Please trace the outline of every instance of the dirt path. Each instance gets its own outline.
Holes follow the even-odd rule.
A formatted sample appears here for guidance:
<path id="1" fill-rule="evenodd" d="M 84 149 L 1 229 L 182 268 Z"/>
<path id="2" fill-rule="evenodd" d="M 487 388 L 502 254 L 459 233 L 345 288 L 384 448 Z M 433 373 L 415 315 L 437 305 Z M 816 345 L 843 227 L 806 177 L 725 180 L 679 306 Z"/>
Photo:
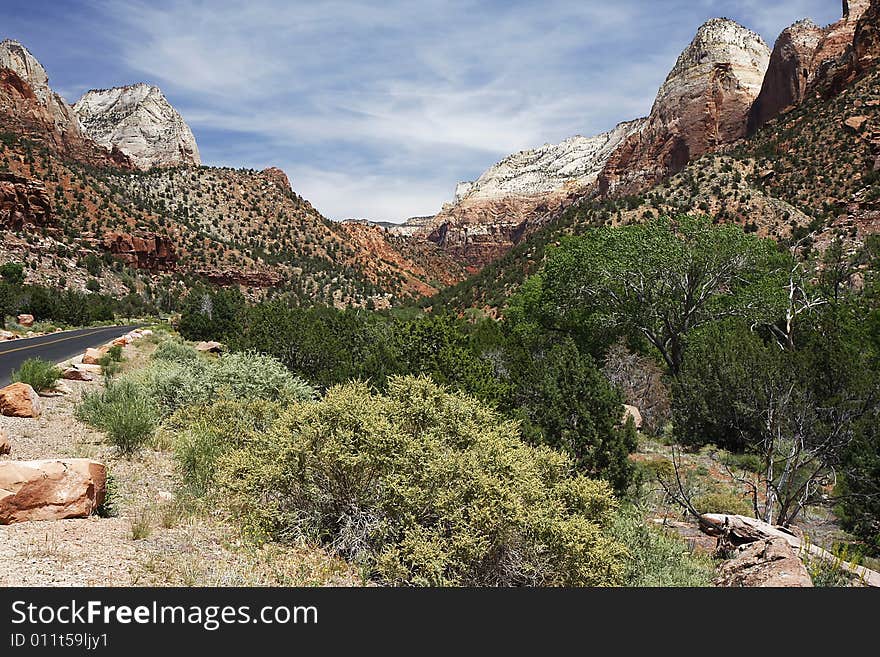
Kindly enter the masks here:
<path id="1" fill-rule="evenodd" d="M 104 442 L 103 434 L 75 420 L 73 410 L 83 393 L 102 388 L 98 376 L 94 382 L 65 381 L 69 394 L 43 398 L 43 413 L 39 419 L 0 417 L 0 427 L 10 436 L 11 454 L 0 459 L 25 460 L 59 457 L 86 457 L 105 462 L 116 486 L 117 516 L 0 525 L 0 586 L 112 586 L 311 585 L 359 583 L 340 564 L 317 550 L 275 547 L 258 549 L 245 545 L 230 526 L 216 515 L 185 508 L 180 502 L 164 499 L 175 490 L 174 462 L 169 452 L 146 448 L 131 458 L 120 457 L 113 447 Z M 124 347 L 127 370 L 143 365 L 153 347 L 145 342 Z"/>

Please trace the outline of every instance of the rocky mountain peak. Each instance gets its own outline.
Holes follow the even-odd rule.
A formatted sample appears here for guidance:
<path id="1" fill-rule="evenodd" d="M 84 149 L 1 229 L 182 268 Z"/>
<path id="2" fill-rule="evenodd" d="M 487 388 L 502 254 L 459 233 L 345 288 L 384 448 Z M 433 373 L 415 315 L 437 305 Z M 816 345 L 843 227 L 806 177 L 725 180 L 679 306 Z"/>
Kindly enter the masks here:
<path id="1" fill-rule="evenodd" d="M 115 146 L 130 157 L 139 168 L 146 169 L 157 166 L 197 165 L 201 163 L 199 152 L 193 133 L 182 117 L 166 98 L 158 87 L 144 83 L 88 91 L 74 106 L 74 110 L 87 134 L 98 143 L 107 147 Z"/>
<path id="2" fill-rule="evenodd" d="M 22 79 L 28 83 L 41 103 L 45 105 L 53 95 L 48 83 L 48 76 L 45 70 L 38 60 L 32 55 L 28 49 L 19 42 L 11 39 L 5 39 L 0 44 L 0 68 L 7 68 L 13 71 Z"/>
<path id="3" fill-rule="evenodd" d="M 770 49 L 759 35 L 729 19 L 713 18 L 702 25 L 689 45 L 684 49 L 659 91 L 647 121 L 639 131 L 628 138 L 612 155 L 600 177 L 600 186 L 603 192 L 635 193 L 648 187 L 683 168 L 690 160 L 725 144 L 731 143 L 745 136 L 747 114 L 759 92 L 770 60 Z"/>
<path id="4" fill-rule="evenodd" d="M 736 82 L 746 89 L 752 89 L 757 96 L 769 63 L 770 49 L 758 34 L 728 18 L 712 18 L 702 25 L 691 42 L 680 55 L 658 94 L 658 102 L 668 94 L 676 94 L 680 92 L 680 85 L 683 80 L 694 78 L 704 80 L 715 66 L 725 66 L 736 67 Z"/>
<path id="5" fill-rule="evenodd" d="M 801 103 L 812 88 L 826 85 L 840 61 L 851 50 L 859 21 L 870 7 L 870 0 L 842 0 L 842 18 L 827 27 L 819 27 L 810 19 L 800 20 L 782 31 L 775 44 L 761 90 L 749 114 L 748 133 L 753 134 L 763 125 L 788 109 Z"/>

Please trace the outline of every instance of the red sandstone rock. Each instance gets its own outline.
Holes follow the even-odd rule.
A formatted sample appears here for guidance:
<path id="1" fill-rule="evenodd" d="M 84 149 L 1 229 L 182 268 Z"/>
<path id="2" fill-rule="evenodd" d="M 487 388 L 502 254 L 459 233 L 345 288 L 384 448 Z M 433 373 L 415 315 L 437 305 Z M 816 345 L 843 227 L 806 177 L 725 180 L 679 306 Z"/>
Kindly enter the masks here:
<path id="1" fill-rule="evenodd" d="M 609 159 L 599 179 L 602 193 L 627 194 L 640 192 L 681 169 L 692 159 L 745 136 L 749 111 L 759 92 L 770 58 L 770 51 L 760 36 L 728 19 L 712 19 L 701 27 L 691 44 L 684 51 L 659 91 L 647 123 L 641 130 L 627 139 Z"/>
<path id="2" fill-rule="evenodd" d="M 154 271 L 166 271 L 173 270 L 177 259 L 175 248 L 173 243 L 169 237 L 152 233 L 131 234 L 112 231 L 104 234 L 103 241 L 103 247 L 118 259 L 136 268 Z"/>
<path id="3" fill-rule="evenodd" d="M 71 367 L 64 370 L 62 374 L 62 379 L 82 381 L 92 381 L 93 378 L 92 374 L 85 370 L 74 367 Z"/>
<path id="4" fill-rule="evenodd" d="M 53 218 L 50 199 L 43 183 L 39 181 L 27 178 L 10 173 L 0 172 L 0 225 L 13 230 L 19 230 L 29 224 L 41 226 L 46 226 L 53 223 Z"/>
<path id="5" fill-rule="evenodd" d="M 86 365 L 100 365 L 100 361 L 107 352 L 108 350 L 105 346 L 100 348 L 87 348 L 82 358 L 82 363 Z"/>
<path id="6" fill-rule="evenodd" d="M 790 107 L 800 104 L 804 99 L 808 85 L 815 73 L 813 62 L 818 46 L 827 33 L 826 29 L 821 28 L 811 21 L 807 20 L 798 22 L 784 30 L 776 41 L 760 93 L 749 112 L 748 125 L 748 133 L 753 134 L 762 126 Z"/>
<path id="7" fill-rule="evenodd" d="M 17 317 L 17 323 L 24 327 L 29 327 L 33 326 L 35 320 L 34 319 L 33 315 L 29 314 L 19 314 Z"/>
<path id="8" fill-rule="evenodd" d="M 276 167 L 270 167 L 263 170 L 261 174 L 281 189 L 286 192 L 292 191 L 291 184 L 287 175 L 284 171 Z"/>
<path id="9" fill-rule="evenodd" d="M 715 583 L 716 586 L 733 587 L 813 587 L 812 580 L 804 565 L 787 541 L 783 538 L 773 538 L 754 542 L 739 548 L 734 558 L 720 565 Z"/>
<path id="10" fill-rule="evenodd" d="M 0 390 L 0 414 L 12 417 L 35 418 L 41 414 L 41 403 L 38 395 L 34 389 L 29 385 L 24 383 L 14 383 Z"/>
<path id="11" fill-rule="evenodd" d="M 106 468 L 103 464 L 87 459 L 68 459 L 66 460 L 10 461 L 0 462 L 0 524 L 9 524 L 17 522 L 85 517 L 95 512 L 103 502 L 106 494 Z"/>

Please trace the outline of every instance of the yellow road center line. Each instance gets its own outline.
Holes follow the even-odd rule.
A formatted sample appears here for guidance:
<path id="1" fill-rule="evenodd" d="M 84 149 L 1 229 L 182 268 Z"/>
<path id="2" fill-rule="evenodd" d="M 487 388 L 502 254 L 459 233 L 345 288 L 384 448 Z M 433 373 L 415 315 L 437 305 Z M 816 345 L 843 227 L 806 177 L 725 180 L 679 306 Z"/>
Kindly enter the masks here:
<path id="1" fill-rule="evenodd" d="M 87 337 L 94 334 L 111 330 L 111 326 L 107 328 L 98 329 L 89 333 L 86 333 L 74 336 L 70 336 L 46 342 L 42 342 L 38 344 L 34 344 L 7 350 L 0 351 L 0 359 L 4 355 L 30 349 L 33 349 L 65 341 Z"/>

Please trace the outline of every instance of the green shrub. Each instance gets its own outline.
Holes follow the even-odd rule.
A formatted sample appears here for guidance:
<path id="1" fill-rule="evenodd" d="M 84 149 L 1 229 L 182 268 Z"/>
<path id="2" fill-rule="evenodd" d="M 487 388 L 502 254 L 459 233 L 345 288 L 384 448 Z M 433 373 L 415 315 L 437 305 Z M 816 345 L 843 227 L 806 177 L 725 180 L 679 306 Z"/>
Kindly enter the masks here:
<path id="1" fill-rule="evenodd" d="M 200 354 L 196 349 L 182 342 L 172 339 L 165 339 L 159 343 L 156 349 L 150 357 L 154 360 L 158 360 L 176 362 L 183 362 L 194 361 L 200 359 Z"/>
<path id="2" fill-rule="evenodd" d="M 207 385 L 214 395 L 224 395 L 234 398 L 297 401 L 312 399 L 316 393 L 313 388 L 295 376 L 275 358 L 251 352 L 252 353 L 227 353 L 222 355 L 206 369 Z"/>
<path id="3" fill-rule="evenodd" d="M 145 395 L 152 399 L 160 415 L 165 418 L 178 409 L 191 405 L 208 403 L 213 391 L 206 385 L 206 377 L 207 362 L 200 360 L 177 362 L 158 360 L 142 370 L 134 372 L 126 378 L 141 387 Z"/>
<path id="4" fill-rule="evenodd" d="M 117 517 L 118 513 L 118 496 L 116 480 L 113 474 L 108 471 L 105 486 L 105 496 L 103 502 L 96 510 L 96 515 L 103 518 Z"/>
<path id="5" fill-rule="evenodd" d="M 121 363 L 113 359 L 109 354 L 105 354 L 100 358 L 98 362 L 101 367 L 105 385 L 109 385 L 114 378 L 121 373 L 122 369 Z"/>
<path id="6" fill-rule="evenodd" d="M 639 512 L 633 507 L 626 507 L 619 512 L 612 526 L 612 535 L 627 547 L 625 585 L 635 587 L 710 587 L 715 567 L 710 558 L 693 554 L 684 541 L 679 537 L 661 529 L 648 526 Z"/>
<path id="7" fill-rule="evenodd" d="M 813 581 L 814 587 L 844 587 L 865 585 L 860 580 L 859 576 L 844 568 L 844 564 L 848 563 L 854 566 L 861 566 L 864 559 L 863 552 L 849 544 L 834 544 L 829 551 L 834 560 L 826 560 L 808 551 L 811 544 L 809 537 L 806 537 L 804 563 Z"/>
<path id="8" fill-rule="evenodd" d="M 105 431 L 111 443 L 123 453 L 128 455 L 143 446 L 153 435 L 158 420 L 154 403 L 143 394 L 143 389 L 130 381 L 119 381 L 111 384 L 102 391 L 85 394 L 75 411 L 76 417 L 100 430 Z"/>
<path id="9" fill-rule="evenodd" d="M 282 408 L 278 403 L 259 400 L 235 401 L 223 400 L 209 406 L 193 406 L 181 409 L 169 418 L 165 425 L 165 431 L 172 435 L 175 459 L 184 482 L 196 496 L 207 494 L 213 487 L 217 460 L 224 453 L 242 446 L 245 439 L 253 433 L 265 433 L 280 414 Z"/>
<path id="10" fill-rule="evenodd" d="M 19 382 L 28 384 L 38 392 L 53 390 L 57 385 L 59 379 L 61 378 L 62 372 L 54 363 L 38 358 L 32 358 L 24 361 L 19 369 L 12 372 L 11 377 L 11 382 Z"/>
<path id="11" fill-rule="evenodd" d="M 531 447 L 521 441 L 517 426 L 474 399 L 459 393 L 450 393 L 426 378 L 392 377 L 386 395 L 372 394 L 366 383 L 351 383 L 331 388 L 320 402 L 291 404 L 268 431 L 257 431 L 241 439 L 242 446 L 219 457 L 217 479 L 229 510 L 241 519 L 246 531 L 257 538 L 316 543 L 360 566 L 371 578 L 386 584 L 433 585 L 616 585 L 622 581 L 624 548 L 606 533 L 617 505 L 608 483 L 572 475 L 573 465 L 568 457 L 546 447 Z"/>
<path id="12" fill-rule="evenodd" d="M 721 456 L 721 462 L 725 465 L 732 469 L 736 468 L 750 472 L 761 473 L 764 471 L 764 464 L 762 459 L 758 454 L 744 453 L 740 454 L 725 452 Z"/>
<path id="13" fill-rule="evenodd" d="M 123 349 L 121 345 L 112 345 L 109 349 L 106 355 L 113 361 L 118 362 L 122 362 L 122 351 Z"/>
<path id="14" fill-rule="evenodd" d="M 744 515 L 748 516 L 753 514 L 754 511 L 752 506 L 745 496 L 731 490 L 713 490 L 694 497 L 692 500 L 694 507 L 701 513 L 720 513 Z"/>
<path id="15" fill-rule="evenodd" d="M 167 417 L 178 409 L 197 404 L 206 404 L 217 398 L 298 401 L 312 399 L 316 393 L 313 388 L 295 376 L 274 358 L 262 355 L 229 353 L 213 361 L 201 358 L 176 361 L 161 359 L 154 361 L 151 366 L 132 374 L 130 380 L 143 387 L 145 394 L 154 400 L 162 417 Z"/>

